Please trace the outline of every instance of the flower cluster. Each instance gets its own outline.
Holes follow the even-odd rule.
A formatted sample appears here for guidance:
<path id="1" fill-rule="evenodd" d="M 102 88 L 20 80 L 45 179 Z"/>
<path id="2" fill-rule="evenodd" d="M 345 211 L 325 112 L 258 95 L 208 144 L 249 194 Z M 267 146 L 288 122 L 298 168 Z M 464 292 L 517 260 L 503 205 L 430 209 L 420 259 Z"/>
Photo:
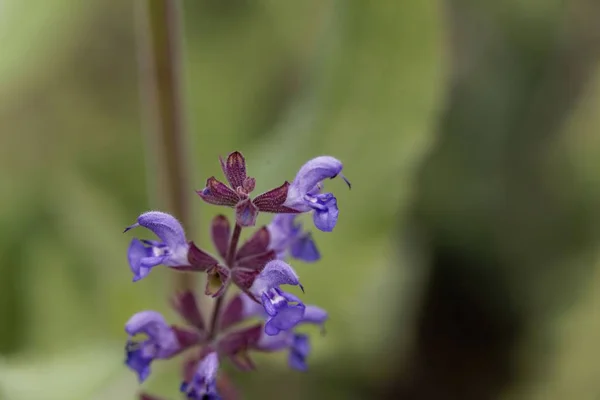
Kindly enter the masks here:
<path id="1" fill-rule="evenodd" d="M 290 367 L 303 371 L 307 369 L 306 359 L 310 351 L 309 336 L 297 332 L 296 327 L 307 323 L 323 326 L 328 317 L 327 312 L 319 307 L 304 304 L 300 298 L 282 289 L 284 285 L 297 286 L 304 291 L 297 274 L 286 261 L 290 258 L 311 262 L 319 260 L 320 254 L 311 236 L 296 220 L 298 214 L 311 212 L 315 226 L 322 231 L 332 231 L 337 222 L 339 212 L 335 195 L 323 192 L 323 180 L 339 176 L 350 186 L 346 178 L 341 174 L 342 163 L 333 157 L 323 156 L 311 160 L 301 167 L 292 183 L 286 183 L 251 199 L 250 195 L 255 187 L 255 179 L 247 176 L 245 160 L 241 153 L 235 152 L 220 162 L 229 186 L 212 176 L 207 180 L 205 188 L 197 192 L 201 199 L 210 204 L 231 207 L 236 211 L 233 225 L 225 215 L 215 216 L 211 226 L 211 234 L 217 255 L 211 255 L 188 240 L 179 221 L 167 213 L 155 211 L 143 213 L 125 232 L 136 227 L 143 227 L 153 232 L 159 240 L 132 240 L 128 250 L 128 259 L 134 282 L 146 277 L 154 267 L 162 265 L 177 271 L 194 271 L 207 273 L 205 295 L 216 298 L 210 324 L 206 324 L 194 291 L 177 292 L 172 299 L 172 305 L 185 322 L 185 326 L 169 325 L 159 312 L 143 311 L 132 316 L 125 326 L 128 337 L 126 345 L 126 365 L 137 373 L 140 383 L 147 379 L 151 371 L 151 364 L 157 359 L 169 359 L 189 349 L 181 391 L 190 399 L 221 399 L 226 390 L 223 377 L 218 371 L 220 361 L 228 359 L 241 370 L 255 369 L 250 352 L 288 351 Z M 259 212 L 275 213 L 269 224 L 256 230 L 245 242 L 238 246 L 242 228 L 254 226 Z M 228 296 L 228 289 L 235 286 L 240 290 Z M 141 399 L 154 399 L 148 395 L 142 395 Z"/>

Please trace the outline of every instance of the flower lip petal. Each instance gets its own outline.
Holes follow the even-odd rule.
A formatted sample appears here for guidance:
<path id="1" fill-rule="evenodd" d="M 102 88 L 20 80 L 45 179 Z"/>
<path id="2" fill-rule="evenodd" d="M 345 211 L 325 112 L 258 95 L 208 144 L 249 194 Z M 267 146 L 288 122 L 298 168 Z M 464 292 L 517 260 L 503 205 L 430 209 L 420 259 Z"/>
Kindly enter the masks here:
<path id="1" fill-rule="evenodd" d="M 319 307 L 312 305 L 307 305 L 305 309 L 304 315 L 301 322 L 304 323 L 311 323 L 315 324 L 320 325 L 324 324 L 328 318 L 328 313 L 323 309 Z"/>
<path id="2" fill-rule="evenodd" d="M 292 257 L 306 262 L 313 262 L 318 261 L 321 257 L 318 249 L 310 233 L 307 233 L 303 235 L 294 240 L 290 247 L 290 253 Z"/>
<path id="3" fill-rule="evenodd" d="M 155 211 L 151 211 L 141 214 L 138 218 L 137 223 L 125 229 L 125 232 L 138 226 L 144 227 L 150 230 L 166 244 L 170 248 L 175 248 L 179 246 L 186 246 L 187 242 L 183 228 L 178 220 L 171 215 L 163 212 Z"/>
<path id="4" fill-rule="evenodd" d="M 271 336 L 279 334 L 282 331 L 286 331 L 294 327 L 301 322 L 304 314 L 305 308 L 304 304 L 301 303 L 293 305 L 288 305 L 279 309 L 276 315 L 268 319 L 265 325 L 265 333 Z"/>
<path id="5" fill-rule="evenodd" d="M 142 265 L 140 265 L 140 267 L 137 273 L 133 275 L 132 282 L 136 282 L 146 277 L 150 272 L 152 268 L 153 267 L 149 267 Z M 160 264 L 160 262 L 156 264 L 156 265 Z"/>
<path id="6" fill-rule="evenodd" d="M 145 247 L 141 241 L 137 238 L 133 238 L 128 249 L 127 255 L 130 268 L 134 275 L 134 276 L 138 276 L 140 271 L 141 263 L 142 259 L 146 258 L 151 256 L 151 249 Z"/>
<path id="7" fill-rule="evenodd" d="M 140 383 L 144 382 L 147 379 L 151 372 L 150 364 L 152 363 L 153 359 L 152 357 L 145 356 L 141 347 L 140 348 L 132 347 L 132 343 L 128 342 L 125 348 L 126 354 L 126 358 L 125 363 L 129 368 L 137 373 L 139 382 Z"/>
<path id="8" fill-rule="evenodd" d="M 338 219 L 339 214 L 339 210 L 337 206 L 337 200 L 332 194 L 328 193 L 329 194 L 319 195 L 317 196 L 322 196 L 319 202 L 320 204 L 324 204 L 325 209 L 323 210 L 315 209 L 313 215 L 313 220 L 316 227 L 320 230 L 326 232 L 332 231 L 336 224 Z"/>

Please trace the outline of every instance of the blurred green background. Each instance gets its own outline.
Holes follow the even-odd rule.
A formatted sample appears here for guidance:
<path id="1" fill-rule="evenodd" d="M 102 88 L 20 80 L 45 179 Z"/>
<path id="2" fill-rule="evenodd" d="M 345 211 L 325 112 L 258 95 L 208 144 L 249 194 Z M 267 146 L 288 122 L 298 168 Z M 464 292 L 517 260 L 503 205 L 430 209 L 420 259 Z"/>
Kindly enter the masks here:
<path id="1" fill-rule="evenodd" d="M 206 230 L 212 216 L 223 210 L 201 203 L 195 193 L 210 175 L 221 175 L 217 157 L 238 149 L 245 154 L 251 174 L 257 178 L 257 193 L 293 178 L 299 166 L 311 157 L 327 153 L 341 159 L 353 187 L 349 192 L 339 179 L 326 184 L 336 195 L 342 212 L 334 233 L 313 232 L 324 258 L 316 265 L 293 263 L 307 290 L 303 300 L 321 305 L 331 313 L 325 337 L 314 330 L 309 374 L 299 374 L 285 368 L 285 355 L 258 357 L 259 372 L 239 374 L 226 365 L 244 398 L 276 398 L 539 399 L 600 399 L 600 347 L 596 345 L 600 330 L 600 132 L 600 6 L 596 0 L 411 1 L 307 0 L 300 2 L 268 0 L 184 0 L 185 94 L 192 142 L 193 186 L 188 189 L 196 226 L 187 235 L 211 250 Z M 0 0 L 0 400 L 134 399 L 138 389 L 136 377 L 123 366 L 124 321 L 141 309 L 157 309 L 176 321 L 166 301 L 173 284 L 173 273 L 162 267 L 134 285 L 125 256 L 130 237 L 120 232 L 142 212 L 155 207 L 149 195 L 155 178 L 147 173 L 137 62 L 135 2 Z M 179 398 L 177 362 L 157 366 L 144 390 L 172 399 Z M 269 215 L 260 215 L 259 223 L 268 223 Z"/>

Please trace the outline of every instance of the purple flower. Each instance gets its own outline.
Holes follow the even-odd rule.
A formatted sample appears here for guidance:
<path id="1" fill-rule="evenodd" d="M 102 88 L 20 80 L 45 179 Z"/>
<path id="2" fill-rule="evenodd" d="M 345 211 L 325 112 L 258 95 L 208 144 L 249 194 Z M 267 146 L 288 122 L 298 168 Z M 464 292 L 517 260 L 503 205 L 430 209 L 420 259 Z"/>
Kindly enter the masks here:
<path id="1" fill-rule="evenodd" d="M 260 300 L 268 317 L 265 326 L 265 333 L 268 335 L 275 335 L 282 331 L 289 330 L 299 323 L 304 315 L 305 306 L 300 299 L 293 295 L 282 291 L 279 286 L 284 284 L 295 285 L 302 287 L 295 272 L 291 266 L 280 260 L 274 260 L 267 263 L 261 273 L 257 276 L 249 290 L 251 294 Z"/>
<path id="2" fill-rule="evenodd" d="M 256 345 L 256 349 L 262 351 L 272 351 L 289 350 L 289 354 L 288 363 L 291 368 L 301 371 L 307 371 L 307 365 L 306 360 L 311 350 L 309 338 L 306 334 L 300 334 L 290 330 L 281 332 L 274 336 L 262 335 Z M 326 311 L 316 306 L 306 306 L 304 317 L 297 324 L 309 323 L 321 325 L 322 326 L 328 317 Z"/>
<path id="3" fill-rule="evenodd" d="M 140 226 L 144 227 L 152 231 L 161 241 L 141 240 L 133 239 L 128 250 L 128 260 L 132 271 L 134 275 L 133 281 L 137 281 L 147 276 L 150 271 L 154 266 L 160 265 L 173 266 L 171 267 L 189 265 L 188 256 L 189 246 L 185 237 L 184 231 L 180 223 L 172 216 L 163 212 L 151 211 L 143 214 L 138 217 L 138 222 L 126 228 L 125 232 L 133 228 Z"/>
<path id="4" fill-rule="evenodd" d="M 216 390 L 216 380 L 219 364 L 217 353 L 213 352 L 205 356 L 198 364 L 198 366 L 194 375 L 190 382 L 183 382 L 180 389 L 182 393 L 185 393 L 188 399 L 199 400 L 219 400 L 221 399 Z"/>
<path id="5" fill-rule="evenodd" d="M 238 151 L 230 153 L 226 160 L 221 160 L 221 165 L 229 186 L 212 176 L 207 180 L 205 188 L 196 192 L 202 199 L 209 204 L 226 206 L 234 208 L 236 212 L 236 222 L 242 226 L 254 226 L 259 212 L 282 213 L 297 213 L 297 210 L 282 206 L 287 197 L 289 183 L 287 182 L 276 188 L 259 195 L 253 199 L 248 196 L 255 189 L 255 179 L 247 176 L 245 157 Z"/>
<path id="6" fill-rule="evenodd" d="M 134 275 L 133 282 L 137 281 L 147 276 L 152 268 L 158 265 L 164 265 L 180 271 L 205 271 L 217 265 L 218 261 L 208 254 L 199 249 L 191 242 L 187 242 L 183 228 L 177 219 L 166 213 L 155 211 L 151 211 L 141 214 L 138 218 L 138 222 L 126 228 L 124 232 L 139 226 L 149 229 L 160 239 L 160 241 L 132 239 L 128 252 L 128 259 L 130 268 Z"/>
<path id="7" fill-rule="evenodd" d="M 296 214 L 277 214 L 267 227 L 270 235 L 270 243 L 269 248 L 275 251 L 279 259 L 285 259 L 289 253 L 292 257 L 307 262 L 313 262 L 320 259 L 320 255 L 310 233 L 302 231 L 302 226 L 295 223 Z"/>
<path id="8" fill-rule="evenodd" d="M 316 227 L 323 231 L 332 231 L 336 224 L 339 212 L 335 196 L 331 193 L 320 193 L 322 188 L 322 181 L 328 178 L 332 179 L 339 175 L 350 187 L 350 183 L 341 173 L 343 166 L 339 160 L 329 156 L 320 156 L 309 161 L 301 167 L 292 183 L 288 189 L 287 198 L 283 205 L 301 212 L 314 211 L 313 218 Z"/>
<path id="9" fill-rule="evenodd" d="M 126 346 L 126 365 L 138 374 L 141 383 L 150 375 L 150 365 L 154 359 L 168 359 L 181 349 L 175 333 L 167 324 L 160 313 L 153 311 L 142 311 L 132 316 L 125 326 L 125 330 L 129 336 Z M 141 341 L 135 341 L 131 338 L 136 335 L 141 333 L 145 334 L 148 339 Z"/>

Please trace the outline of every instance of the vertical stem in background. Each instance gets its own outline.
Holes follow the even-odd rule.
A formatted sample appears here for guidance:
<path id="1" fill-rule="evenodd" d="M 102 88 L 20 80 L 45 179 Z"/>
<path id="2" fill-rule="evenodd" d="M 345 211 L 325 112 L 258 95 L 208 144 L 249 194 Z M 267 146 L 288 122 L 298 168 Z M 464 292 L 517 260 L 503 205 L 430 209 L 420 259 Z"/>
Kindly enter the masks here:
<path id="1" fill-rule="evenodd" d="M 157 177 L 154 187 L 155 204 L 169 211 L 181 221 L 188 231 L 192 231 L 191 214 L 188 199 L 191 192 L 191 186 L 189 180 L 189 158 L 187 152 L 189 141 L 187 134 L 182 82 L 182 56 L 181 52 L 183 32 L 181 2 L 177 0 L 140 0 L 136 2 L 138 22 L 137 29 L 141 98 L 144 107 L 143 114 L 143 124 L 147 135 L 148 147 L 147 151 L 148 173 L 150 177 Z M 175 287 L 179 289 L 191 288 L 194 283 L 191 274 L 175 274 Z"/>

